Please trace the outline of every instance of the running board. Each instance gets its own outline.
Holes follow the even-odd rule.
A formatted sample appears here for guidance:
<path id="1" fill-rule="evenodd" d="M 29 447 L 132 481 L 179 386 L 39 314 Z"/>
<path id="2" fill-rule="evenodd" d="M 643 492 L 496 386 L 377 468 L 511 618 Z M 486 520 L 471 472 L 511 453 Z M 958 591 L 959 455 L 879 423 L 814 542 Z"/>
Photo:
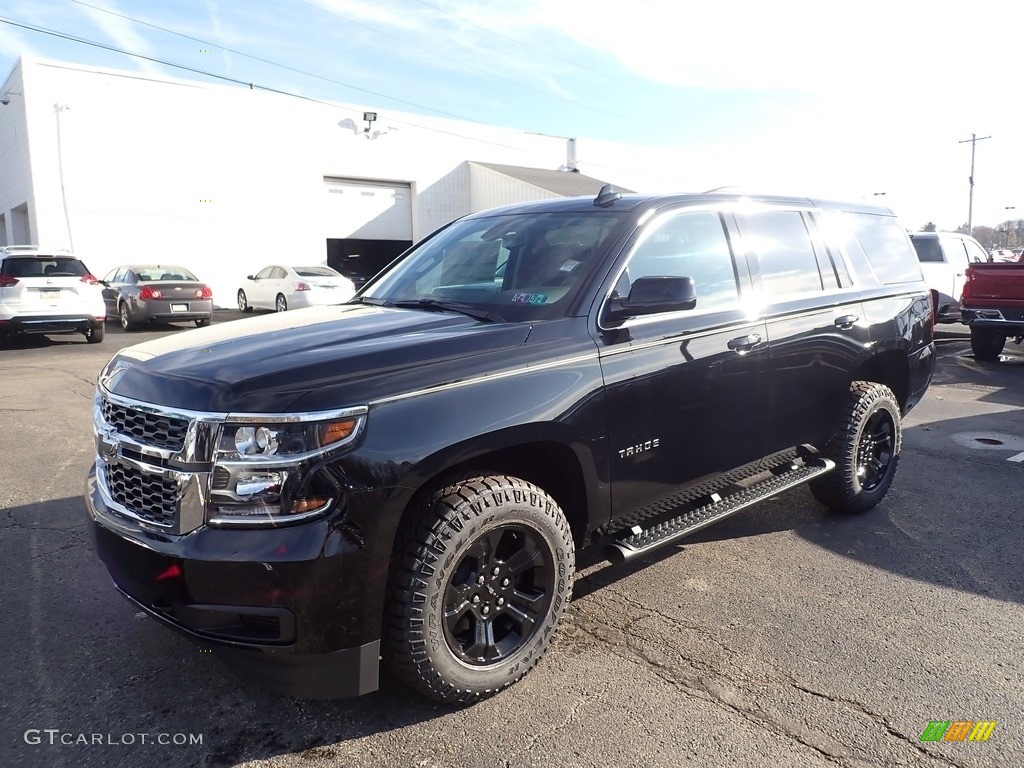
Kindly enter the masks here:
<path id="1" fill-rule="evenodd" d="M 809 481 L 834 469 L 834 461 L 816 456 L 802 465 L 794 463 L 783 472 L 723 498 L 716 493 L 709 496 L 710 502 L 687 511 L 675 517 L 652 524 L 645 528 L 641 525 L 635 525 L 621 532 L 616 540 L 607 545 L 606 554 L 611 561 L 619 563 L 630 560 L 658 548 L 672 543 L 752 505 Z"/>

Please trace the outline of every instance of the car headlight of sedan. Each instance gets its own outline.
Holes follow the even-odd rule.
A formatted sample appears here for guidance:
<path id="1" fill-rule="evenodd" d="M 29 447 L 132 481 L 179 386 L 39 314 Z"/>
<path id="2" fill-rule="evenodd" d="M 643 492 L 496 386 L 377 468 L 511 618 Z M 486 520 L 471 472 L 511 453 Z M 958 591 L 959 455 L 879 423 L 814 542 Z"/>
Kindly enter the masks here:
<path id="1" fill-rule="evenodd" d="M 221 526 L 255 526 L 278 525 L 310 519 L 330 511 L 341 494 L 341 489 L 334 477 L 324 466 L 323 457 L 352 444 L 360 435 L 365 422 L 367 408 L 361 407 L 336 412 L 295 415 L 229 415 L 219 431 L 210 490 L 208 523 Z"/>

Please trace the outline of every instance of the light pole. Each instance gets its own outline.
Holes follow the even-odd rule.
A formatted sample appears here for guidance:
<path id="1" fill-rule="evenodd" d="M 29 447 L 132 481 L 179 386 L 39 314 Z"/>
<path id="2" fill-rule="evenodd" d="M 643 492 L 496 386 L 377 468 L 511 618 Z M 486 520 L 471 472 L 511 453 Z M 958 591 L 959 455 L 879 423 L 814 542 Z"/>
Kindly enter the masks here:
<path id="1" fill-rule="evenodd" d="M 983 140 L 991 138 L 991 136 L 978 138 L 973 132 L 971 139 L 958 142 L 961 143 L 971 143 L 972 147 L 971 162 L 971 167 L 969 179 L 969 200 L 968 235 L 973 237 L 973 197 L 974 177 L 975 155 L 975 147 L 977 142 Z"/>
<path id="2" fill-rule="evenodd" d="M 1012 225 L 1012 221 L 1008 218 L 1005 225 L 1007 234 L 1005 247 L 1008 249 L 1010 248 L 1009 241 L 1011 232 L 1015 234 L 1017 230 L 1011 229 Z M 1004 209 L 1006 211 L 1014 211 L 1016 206 L 1005 206 Z"/>

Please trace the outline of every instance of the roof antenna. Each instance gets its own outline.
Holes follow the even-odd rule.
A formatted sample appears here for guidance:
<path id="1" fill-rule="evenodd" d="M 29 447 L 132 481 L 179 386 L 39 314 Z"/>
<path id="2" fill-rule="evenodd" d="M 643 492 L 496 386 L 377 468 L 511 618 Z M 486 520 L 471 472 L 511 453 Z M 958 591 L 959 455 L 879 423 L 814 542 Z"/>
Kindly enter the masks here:
<path id="1" fill-rule="evenodd" d="M 611 184 L 605 184 L 601 189 L 593 203 L 596 207 L 610 207 L 614 202 L 622 197 L 621 193 L 614 189 Z"/>

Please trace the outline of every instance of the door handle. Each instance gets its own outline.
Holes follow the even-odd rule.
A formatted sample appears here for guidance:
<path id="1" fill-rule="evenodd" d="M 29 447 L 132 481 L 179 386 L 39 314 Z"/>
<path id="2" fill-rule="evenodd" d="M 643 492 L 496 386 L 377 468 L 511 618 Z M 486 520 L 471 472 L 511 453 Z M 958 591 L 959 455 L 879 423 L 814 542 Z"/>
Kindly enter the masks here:
<path id="1" fill-rule="evenodd" d="M 728 348 L 741 354 L 749 351 L 762 342 L 761 336 L 755 333 L 751 333 L 744 336 L 735 338 L 727 342 Z"/>
<path id="2" fill-rule="evenodd" d="M 857 322 L 859 318 L 857 315 L 849 314 L 850 315 L 845 315 L 835 318 L 834 323 L 835 326 L 843 330 L 849 330 Z"/>

